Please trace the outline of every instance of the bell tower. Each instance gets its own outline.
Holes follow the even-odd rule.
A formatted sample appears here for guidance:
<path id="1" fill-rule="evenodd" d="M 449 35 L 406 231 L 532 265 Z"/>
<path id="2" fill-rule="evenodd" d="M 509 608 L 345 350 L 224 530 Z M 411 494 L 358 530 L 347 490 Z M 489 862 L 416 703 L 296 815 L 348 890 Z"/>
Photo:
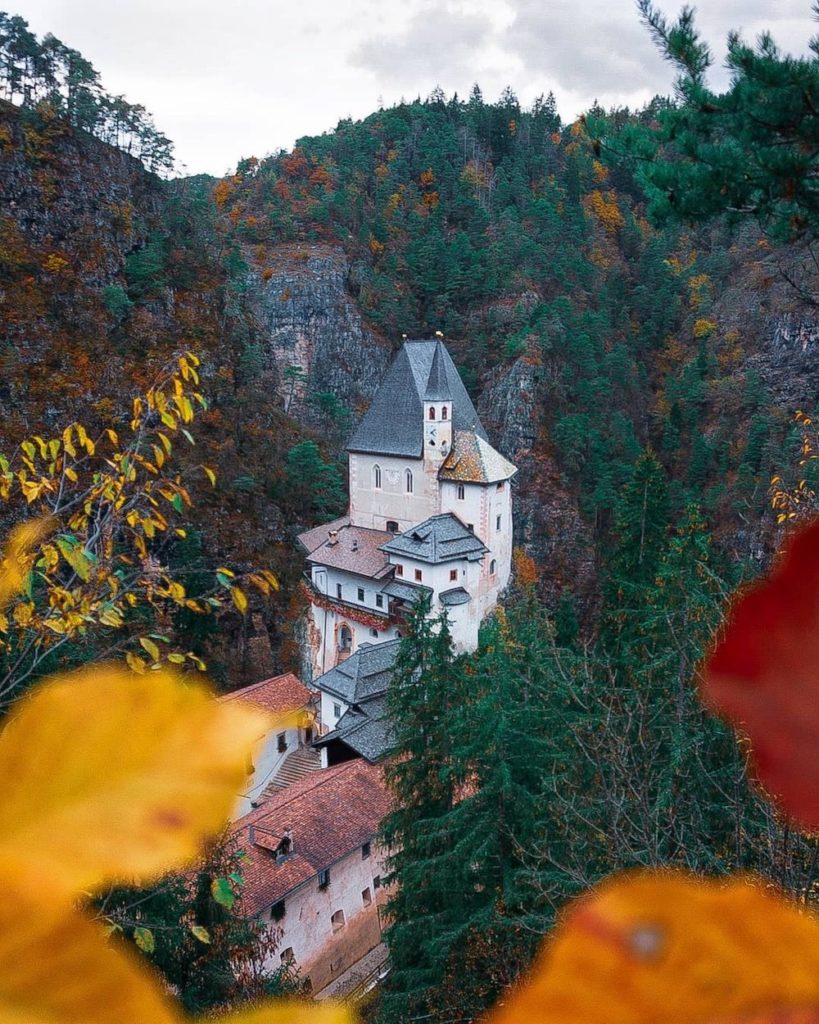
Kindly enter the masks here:
<path id="1" fill-rule="evenodd" d="M 423 430 L 424 448 L 424 458 L 439 464 L 447 457 L 452 447 L 452 402 L 451 389 L 447 380 L 443 355 L 443 346 L 439 339 L 436 343 L 423 402 L 424 418 Z"/>

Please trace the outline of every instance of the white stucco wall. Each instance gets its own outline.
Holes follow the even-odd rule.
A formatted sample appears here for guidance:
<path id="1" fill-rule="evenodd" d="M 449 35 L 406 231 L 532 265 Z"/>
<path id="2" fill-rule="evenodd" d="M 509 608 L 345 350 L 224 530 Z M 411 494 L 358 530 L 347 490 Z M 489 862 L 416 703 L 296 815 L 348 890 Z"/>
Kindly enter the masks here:
<path id="1" fill-rule="evenodd" d="M 349 453 L 350 516 L 353 525 L 386 531 L 387 520 L 397 521 L 400 533 L 438 512 L 438 493 L 434 474 L 430 474 L 423 459 L 398 458 L 389 456 Z M 374 487 L 374 469 L 377 464 L 381 470 L 381 489 Z M 406 489 L 406 470 L 413 473 L 413 489 L 410 494 Z"/>
<path id="2" fill-rule="evenodd" d="M 298 748 L 300 741 L 304 741 L 304 730 L 294 726 L 286 729 L 273 729 L 267 732 L 256 742 L 251 757 L 253 770 L 235 804 L 232 814 L 232 820 L 236 820 L 251 811 L 261 794 L 279 769 L 286 756 Z M 283 733 L 285 737 L 286 750 L 281 753 L 278 749 L 278 736 Z"/>
<path id="3" fill-rule="evenodd" d="M 279 922 L 271 921 L 269 908 L 260 915 L 263 922 L 274 930 L 281 929 L 277 949 L 269 963 L 271 969 L 278 967 L 283 953 L 290 948 L 303 980 L 310 977 L 314 994 L 375 947 L 380 940 L 379 895 L 384 890 L 375 888 L 373 879 L 386 873 L 381 852 L 373 841 L 369 858 L 362 858 L 362 848 L 358 847 L 330 867 L 330 884 L 324 889 L 319 889 L 317 874 L 285 897 L 285 915 Z M 340 909 L 344 914 L 344 926 L 334 931 L 331 917 Z M 368 888 L 371 901 L 367 907 L 361 895 Z M 298 835 L 294 835 L 294 841 L 298 849 Z"/>

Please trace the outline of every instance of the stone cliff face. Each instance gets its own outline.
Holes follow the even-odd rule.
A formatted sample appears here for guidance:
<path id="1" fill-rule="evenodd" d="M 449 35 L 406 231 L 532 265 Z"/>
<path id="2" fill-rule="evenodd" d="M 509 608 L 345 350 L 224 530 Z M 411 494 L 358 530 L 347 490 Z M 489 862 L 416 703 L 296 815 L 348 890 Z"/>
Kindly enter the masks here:
<path id="1" fill-rule="evenodd" d="M 366 326 L 347 289 L 350 262 L 341 250 L 328 245 L 278 245 L 269 250 L 265 271 L 251 275 L 250 301 L 253 305 L 262 343 L 276 370 L 279 392 L 285 412 L 304 423 L 320 427 L 321 417 L 316 396 L 331 394 L 357 418 L 366 407 L 387 368 L 391 355 L 388 345 Z"/>
<path id="2" fill-rule="evenodd" d="M 138 160 L 77 131 L 56 119 L 43 121 L 8 104 L 0 102 L 0 152 L 3 156 L 0 177 L 0 206 L 7 245 L 14 238 L 18 244 L 3 251 L 3 262 L 12 265 L 19 259 L 40 260 L 44 270 L 56 276 L 63 271 L 91 285 L 105 285 L 122 269 L 126 255 L 144 241 L 146 233 L 161 214 L 162 194 L 158 180 L 147 174 Z"/>
<path id="3" fill-rule="evenodd" d="M 546 600 L 554 604 L 567 588 L 586 605 L 592 600 L 596 577 L 593 533 L 579 511 L 575 495 L 567 488 L 551 451 L 544 423 L 544 412 L 548 403 L 548 373 L 538 360 L 521 356 L 506 368 L 497 368 L 487 378 L 477 407 L 493 444 L 519 468 L 513 482 L 515 543 L 534 559 L 540 570 L 539 589 Z"/>

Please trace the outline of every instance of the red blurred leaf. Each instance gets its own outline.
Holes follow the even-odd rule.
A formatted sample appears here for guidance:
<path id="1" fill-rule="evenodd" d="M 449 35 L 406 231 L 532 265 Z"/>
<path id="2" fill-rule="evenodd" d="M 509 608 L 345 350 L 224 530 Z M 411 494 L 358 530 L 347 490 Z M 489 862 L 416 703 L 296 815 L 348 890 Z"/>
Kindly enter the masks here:
<path id="1" fill-rule="evenodd" d="M 790 537 L 772 571 L 760 582 L 739 593 L 730 609 L 723 635 L 705 665 L 703 700 L 750 738 L 752 750 L 752 766 L 761 784 L 782 809 L 805 827 L 819 829 L 819 519 Z"/>

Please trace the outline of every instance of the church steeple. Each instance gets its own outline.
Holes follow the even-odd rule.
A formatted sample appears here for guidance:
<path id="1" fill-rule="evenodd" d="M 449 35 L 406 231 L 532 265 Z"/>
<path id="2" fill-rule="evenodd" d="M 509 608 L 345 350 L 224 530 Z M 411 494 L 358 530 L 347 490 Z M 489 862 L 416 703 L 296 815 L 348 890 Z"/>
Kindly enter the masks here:
<path id="1" fill-rule="evenodd" d="M 448 401 L 451 405 L 451 389 L 447 379 L 444 361 L 443 344 L 439 340 L 436 344 L 428 378 L 424 398 L 424 402 L 431 402 Z"/>
<path id="2" fill-rule="evenodd" d="M 436 461 L 446 457 L 452 446 L 452 390 L 446 374 L 445 353 L 442 342 L 438 340 L 436 344 L 424 394 L 424 456 Z"/>

